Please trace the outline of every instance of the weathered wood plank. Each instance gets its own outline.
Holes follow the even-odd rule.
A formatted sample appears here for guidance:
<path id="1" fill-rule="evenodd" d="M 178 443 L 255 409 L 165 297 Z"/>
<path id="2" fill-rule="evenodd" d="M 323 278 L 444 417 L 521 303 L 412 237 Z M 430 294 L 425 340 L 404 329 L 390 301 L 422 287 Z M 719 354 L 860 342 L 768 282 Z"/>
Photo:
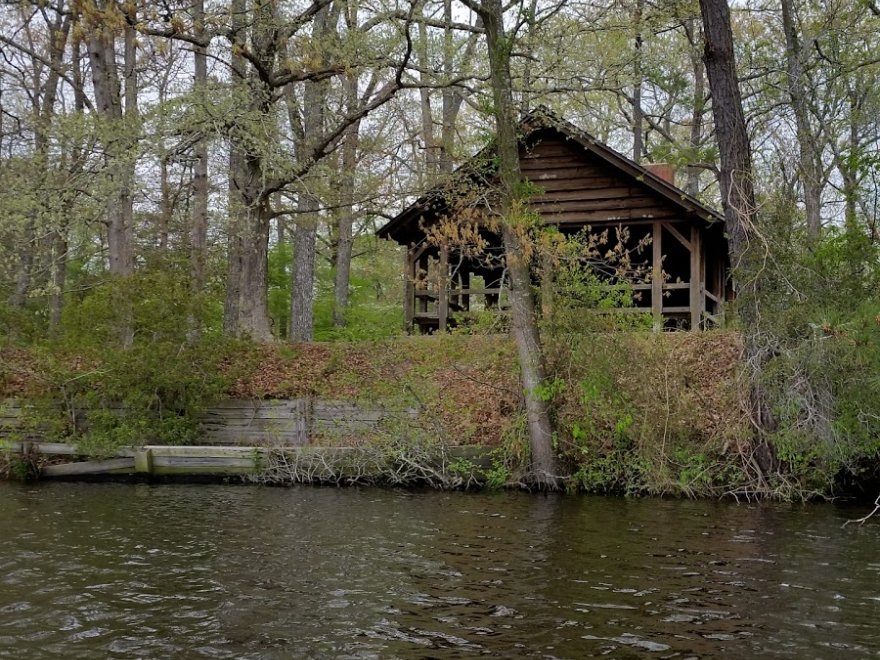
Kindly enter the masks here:
<path id="1" fill-rule="evenodd" d="M 449 309 L 449 297 L 448 293 L 449 285 L 449 250 L 447 246 L 443 245 L 440 250 L 439 269 L 439 286 L 438 309 L 439 331 L 444 332 L 447 328 Z"/>
<path id="2" fill-rule="evenodd" d="M 257 463 L 253 457 L 238 458 L 234 457 L 216 457 L 212 456 L 198 457 L 153 456 L 153 472 L 160 473 L 161 468 L 190 468 L 195 470 L 216 469 L 220 470 L 231 469 L 255 469 Z"/>
<path id="3" fill-rule="evenodd" d="M 664 229 L 667 231 L 689 251 L 693 251 L 691 240 L 685 237 L 674 224 L 666 222 L 662 223 Z"/>
<path id="4" fill-rule="evenodd" d="M 255 452 L 259 453 L 265 451 L 265 448 L 248 446 L 234 447 L 218 447 L 211 445 L 183 445 L 179 446 L 161 445 L 147 445 L 142 449 L 152 451 L 154 458 L 171 457 L 202 457 L 206 456 L 217 457 L 229 457 L 238 458 L 251 456 Z"/>
<path id="5" fill-rule="evenodd" d="M 290 399 L 227 399 L 219 401 L 210 407 L 211 411 L 222 410 L 246 409 L 255 410 L 270 408 L 294 408 L 301 404 L 304 399 L 298 398 Z"/>
<path id="6" fill-rule="evenodd" d="M 304 401 L 295 406 L 291 405 L 272 405 L 259 408 L 211 408 L 206 411 L 204 417 L 209 418 L 215 418 L 224 420 L 231 419 L 270 420 L 281 418 L 286 418 L 293 414 L 296 414 L 304 410 L 307 403 Z"/>
<path id="7" fill-rule="evenodd" d="M 543 166 L 552 167 L 566 166 L 572 164 L 583 164 L 583 160 L 572 152 L 565 153 L 557 151 L 556 153 L 526 153 L 521 156 L 521 170 L 534 169 L 539 169 Z"/>
<path id="8" fill-rule="evenodd" d="M 547 201 L 539 200 L 530 200 L 529 204 L 530 208 L 543 215 L 548 214 L 572 212 L 587 212 L 616 211 L 631 209 L 647 210 L 654 209 L 659 213 L 670 213 L 668 207 L 657 200 L 648 196 L 639 197 L 587 200 L 578 200 L 559 202 L 551 199 Z"/>
<path id="9" fill-rule="evenodd" d="M 538 202 L 553 201 L 558 202 L 588 200 L 647 197 L 651 196 L 645 190 L 629 186 L 608 186 L 606 187 L 569 190 L 546 191 L 530 198 L 531 203 Z"/>
<path id="10" fill-rule="evenodd" d="M 45 477 L 79 476 L 99 474 L 109 474 L 133 472 L 135 463 L 133 458 L 127 457 L 123 458 L 113 458 L 104 460 L 79 462 L 45 466 L 40 474 Z"/>
<path id="11" fill-rule="evenodd" d="M 344 436 L 347 431 L 356 437 L 378 426 L 383 420 L 417 416 L 418 412 L 400 405 L 383 406 L 377 403 L 361 403 L 349 401 L 296 399 L 267 401 L 249 400 L 231 400 L 220 402 L 205 413 L 202 419 L 201 428 L 205 442 L 227 446 L 246 444 L 250 445 L 283 444 L 294 446 L 306 445 L 314 433 L 326 433 L 331 430 L 336 436 Z M 20 441 L 20 437 L 14 436 L 17 426 L 7 425 L 0 418 L 0 437 Z M 59 444 L 70 448 L 62 450 L 47 445 L 44 452 L 77 455 L 72 445 Z M 85 410 L 82 418 L 87 418 L 88 414 Z"/>
<path id="12" fill-rule="evenodd" d="M 415 301 L 414 297 L 415 291 L 415 260 L 416 256 L 414 247 L 405 248 L 403 255 L 404 273 L 404 328 L 405 332 L 410 333 L 411 329 L 415 307 Z"/>
<path id="13" fill-rule="evenodd" d="M 689 302 L 691 319 L 691 330 L 699 330 L 705 306 L 705 298 L 703 294 L 702 254 L 701 235 L 700 229 L 694 225 L 691 229 L 690 278 Z"/>
<path id="14" fill-rule="evenodd" d="M 202 441 L 209 441 L 213 444 L 227 446 L 264 445 L 303 446 L 307 445 L 309 441 L 301 436 L 301 434 L 291 434 L 285 435 L 261 433 L 243 433 L 217 432 L 204 437 Z"/>
<path id="15" fill-rule="evenodd" d="M 206 419 L 202 423 L 202 428 L 207 432 L 228 428 L 237 429 L 253 429 L 263 431 L 284 431 L 288 430 L 292 431 L 300 428 L 303 420 L 303 416 L 298 415 L 294 416 L 274 418 L 270 419 L 212 418 Z"/>
<path id="16" fill-rule="evenodd" d="M 41 454 L 48 455 L 66 455 L 73 456 L 81 454 L 74 445 L 66 443 L 42 442 L 35 441 L 31 442 L 25 442 L 15 442 L 10 445 L 10 451 L 17 452 L 22 452 L 29 446 L 34 450 Z"/>
<path id="17" fill-rule="evenodd" d="M 557 213 L 542 213 L 546 222 L 575 226 L 582 226 L 590 224 L 628 222 L 636 220 L 644 220 L 648 221 L 673 219 L 677 214 L 672 210 L 665 210 L 652 208 L 646 209 L 631 209 L 588 211 Z"/>
<path id="18" fill-rule="evenodd" d="M 587 178 L 574 176 L 569 178 L 563 177 L 534 182 L 541 194 L 555 194 L 556 192 L 569 191 L 577 189 L 586 190 L 600 190 L 611 187 L 620 187 L 622 182 L 618 179 L 606 177 Z"/>
<path id="19" fill-rule="evenodd" d="M 652 308 L 654 329 L 659 330 L 662 326 L 662 287 L 663 283 L 662 274 L 662 224 L 656 221 L 652 226 L 652 269 L 651 273 L 652 295 Z"/>
<path id="20" fill-rule="evenodd" d="M 529 179 L 539 186 L 545 181 L 565 179 L 604 179 L 611 183 L 618 183 L 624 180 L 619 177 L 608 177 L 607 172 L 600 172 L 596 168 L 580 164 L 572 164 L 572 166 L 566 167 L 547 168 L 537 167 L 530 171 Z"/>

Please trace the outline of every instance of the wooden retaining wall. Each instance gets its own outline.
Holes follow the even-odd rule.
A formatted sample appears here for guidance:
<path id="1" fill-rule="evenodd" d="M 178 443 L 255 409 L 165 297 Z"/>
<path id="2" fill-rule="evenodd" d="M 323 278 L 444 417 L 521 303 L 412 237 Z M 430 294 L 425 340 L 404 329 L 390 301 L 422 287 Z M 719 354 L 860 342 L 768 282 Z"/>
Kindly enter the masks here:
<path id="1" fill-rule="evenodd" d="M 15 454 L 36 455 L 41 463 L 46 459 L 66 461 L 41 465 L 38 474 L 42 478 L 80 479 L 94 477 L 132 476 L 149 477 L 239 477 L 256 476 L 267 467 L 271 451 L 283 452 L 285 463 L 311 466 L 324 466 L 341 479 L 352 476 L 381 478 L 383 465 L 377 464 L 367 447 L 309 447 L 177 446 L 150 445 L 142 447 L 124 447 L 117 450 L 112 457 L 93 461 L 80 455 L 75 446 L 63 443 L 48 443 L 20 441 L 4 446 L 3 451 Z M 438 448 L 437 457 L 442 461 L 463 459 L 471 462 L 474 470 L 486 470 L 492 465 L 488 448 L 474 446 Z M 376 471 L 375 475 L 370 473 L 370 464 Z"/>
<path id="2" fill-rule="evenodd" d="M 418 410 L 401 406 L 306 398 L 286 400 L 229 400 L 221 402 L 207 411 L 202 420 L 202 442 L 206 445 L 235 446 L 282 445 L 299 447 L 322 443 L 339 444 L 355 444 L 373 434 L 384 424 L 413 423 L 418 417 Z M 22 402 L 10 399 L 0 402 L 0 439 L 14 436 L 21 431 Z M 87 419 L 89 411 L 82 411 L 82 415 Z"/>

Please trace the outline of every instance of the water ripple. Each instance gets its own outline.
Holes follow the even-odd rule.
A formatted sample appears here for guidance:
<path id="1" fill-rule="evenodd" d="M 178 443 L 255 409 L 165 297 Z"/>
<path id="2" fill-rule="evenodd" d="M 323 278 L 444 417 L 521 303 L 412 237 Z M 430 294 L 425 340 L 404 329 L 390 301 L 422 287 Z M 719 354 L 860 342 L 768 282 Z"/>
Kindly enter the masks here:
<path id="1" fill-rule="evenodd" d="M 880 563 L 876 561 L 877 527 L 840 531 L 841 512 L 825 505 L 801 509 L 688 502 L 530 496 L 517 494 L 476 495 L 357 490 L 57 484 L 24 487 L 0 483 L 0 657 L 24 657 L 403 658 L 479 656 L 577 658 L 606 654 L 616 657 L 832 657 L 842 652 L 855 657 L 877 657 L 880 641 L 875 624 L 880 608 Z"/>

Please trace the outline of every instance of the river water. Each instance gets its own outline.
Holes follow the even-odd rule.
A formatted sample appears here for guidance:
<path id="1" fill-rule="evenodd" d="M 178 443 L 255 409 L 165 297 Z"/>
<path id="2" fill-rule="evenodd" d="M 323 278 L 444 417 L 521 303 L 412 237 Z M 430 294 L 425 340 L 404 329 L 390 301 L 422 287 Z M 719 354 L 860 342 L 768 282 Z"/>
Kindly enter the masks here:
<path id="1" fill-rule="evenodd" d="M 795 507 L 727 503 L 530 495 L 517 493 L 477 494 L 317 488 L 48 483 L 29 486 L 0 483 L 0 657 L 242 657 L 461 658 L 478 656 L 576 658 L 605 655 L 617 658 L 877 657 L 880 650 L 880 521 L 841 529 L 841 522 L 859 512 L 822 505 Z"/>

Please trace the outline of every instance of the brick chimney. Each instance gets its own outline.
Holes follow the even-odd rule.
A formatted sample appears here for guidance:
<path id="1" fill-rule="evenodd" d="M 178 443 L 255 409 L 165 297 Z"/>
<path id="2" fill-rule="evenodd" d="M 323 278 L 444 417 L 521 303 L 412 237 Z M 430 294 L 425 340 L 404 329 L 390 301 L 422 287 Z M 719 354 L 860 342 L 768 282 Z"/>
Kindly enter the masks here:
<path id="1" fill-rule="evenodd" d="M 645 165 L 645 168 L 654 175 L 674 185 L 675 185 L 675 168 L 672 164 L 666 163 L 653 163 Z"/>

